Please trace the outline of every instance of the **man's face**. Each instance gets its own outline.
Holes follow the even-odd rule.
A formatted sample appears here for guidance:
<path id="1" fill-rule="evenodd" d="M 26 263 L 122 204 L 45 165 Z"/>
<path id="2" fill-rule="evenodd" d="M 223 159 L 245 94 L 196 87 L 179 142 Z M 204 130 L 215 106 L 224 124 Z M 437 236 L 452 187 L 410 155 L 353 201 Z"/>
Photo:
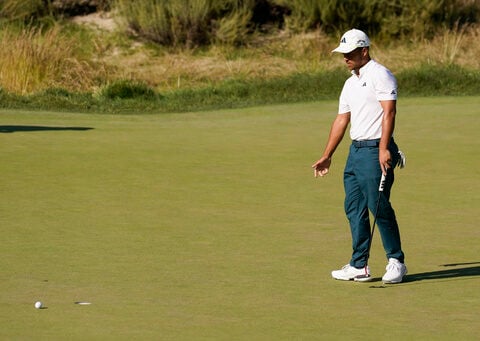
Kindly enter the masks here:
<path id="1" fill-rule="evenodd" d="M 353 70 L 357 71 L 364 65 L 368 62 L 368 49 L 364 48 L 357 48 L 351 52 L 343 54 L 344 58 L 345 63 L 346 62 L 348 69 L 352 71 Z"/>

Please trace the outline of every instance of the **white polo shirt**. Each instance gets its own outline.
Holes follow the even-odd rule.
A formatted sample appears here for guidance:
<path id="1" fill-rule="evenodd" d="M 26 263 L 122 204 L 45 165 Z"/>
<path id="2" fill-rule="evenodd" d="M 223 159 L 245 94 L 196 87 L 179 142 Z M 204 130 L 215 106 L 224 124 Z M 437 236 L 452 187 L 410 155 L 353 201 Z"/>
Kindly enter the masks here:
<path id="1" fill-rule="evenodd" d="M 352 70 L 352 76 L 346 80 L 340 96 L 339 105 L 339 114 L 351 113 L 350 125 L 350 136 L 352 140 L 366 140 L 377 139 L 381 138 L 383 110 L 380 101 L 397 99 L 397 84 L 396 79 L 392 73 L 382 65 L 371 59 L 368 63 L 361 68 L 358 77 Z"/>

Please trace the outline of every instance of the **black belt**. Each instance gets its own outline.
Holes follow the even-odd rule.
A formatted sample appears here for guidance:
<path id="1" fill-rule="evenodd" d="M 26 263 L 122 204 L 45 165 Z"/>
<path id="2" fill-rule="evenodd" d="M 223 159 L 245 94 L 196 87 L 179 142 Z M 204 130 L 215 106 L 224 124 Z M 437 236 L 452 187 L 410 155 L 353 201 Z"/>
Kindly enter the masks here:
<path id="1" fill-rule="evenodd" d="M 372 140 L 364 140 L 356 141 L 358 140 L 353 140 L 352 143 L 356 148 L 369 147 L 378 147 L 380 143 L 380 139 L 374 139 Z"/>

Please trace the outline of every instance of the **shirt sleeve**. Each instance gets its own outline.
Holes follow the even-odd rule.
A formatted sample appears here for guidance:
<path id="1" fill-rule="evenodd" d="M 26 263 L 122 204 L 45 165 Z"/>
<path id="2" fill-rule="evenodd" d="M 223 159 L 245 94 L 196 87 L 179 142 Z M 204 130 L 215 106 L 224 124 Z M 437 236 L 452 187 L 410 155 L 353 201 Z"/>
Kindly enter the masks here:
<path id="1" fill-rule="evenodd" d="M 395 77 L 387 68 L 381 71 L 383 72 L 378 72 L 377 75 L 375 85 L 375 90 L 376 96 L 378 101 L 391 100 L 397 100 L 398 89 L 397 88 L 397 82 Z"/>
<path id="2" fill-rule="evenodd" d="M 340 114 L 344 114 L 350 112 L 351 110 L 347 100 L 347 94 L 346 96 L 347 90 L 346 92 L 347 83 L 346 81 L 342 90 L 339 100 L 339 106 L 338 113 Z"/>

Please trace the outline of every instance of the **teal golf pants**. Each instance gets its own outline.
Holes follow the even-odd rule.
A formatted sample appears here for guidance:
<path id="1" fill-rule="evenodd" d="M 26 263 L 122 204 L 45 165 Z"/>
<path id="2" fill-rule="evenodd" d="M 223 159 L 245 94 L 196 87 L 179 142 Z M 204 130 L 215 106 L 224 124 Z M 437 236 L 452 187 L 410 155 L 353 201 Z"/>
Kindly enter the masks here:
<path id="1" fill-rule="evenodd" d="M 367 264 L 369 242 L 371 237 L 369 211 L 375 214 L 376 207 L 379 194 L 379 185 L 381 177 L 381 172 L 378 155 L 379 151 L 378 144 L 373 141 L 371 146 L 367 143 L 359 144 L 355 142 L 351 145 L 344 172 L 345 201 L 344 206 L 351 230 L 353 251 L 350 265 L 359 268 L 363 267 Z M 404 263 L 404 254 L 402 250 L 399 229 L 394 211 L 389 200 L 391 190 L 394 180 L 394 171 L 391 167 L 388 171 L 384 190 L 380 196 L 379 208 L 376 222 L 387 258 L 395 258 Z M 389 147 L 392 157 L 392 164 L 396 165 L 399 156 L 397 144 L 392 140 Z"/>

